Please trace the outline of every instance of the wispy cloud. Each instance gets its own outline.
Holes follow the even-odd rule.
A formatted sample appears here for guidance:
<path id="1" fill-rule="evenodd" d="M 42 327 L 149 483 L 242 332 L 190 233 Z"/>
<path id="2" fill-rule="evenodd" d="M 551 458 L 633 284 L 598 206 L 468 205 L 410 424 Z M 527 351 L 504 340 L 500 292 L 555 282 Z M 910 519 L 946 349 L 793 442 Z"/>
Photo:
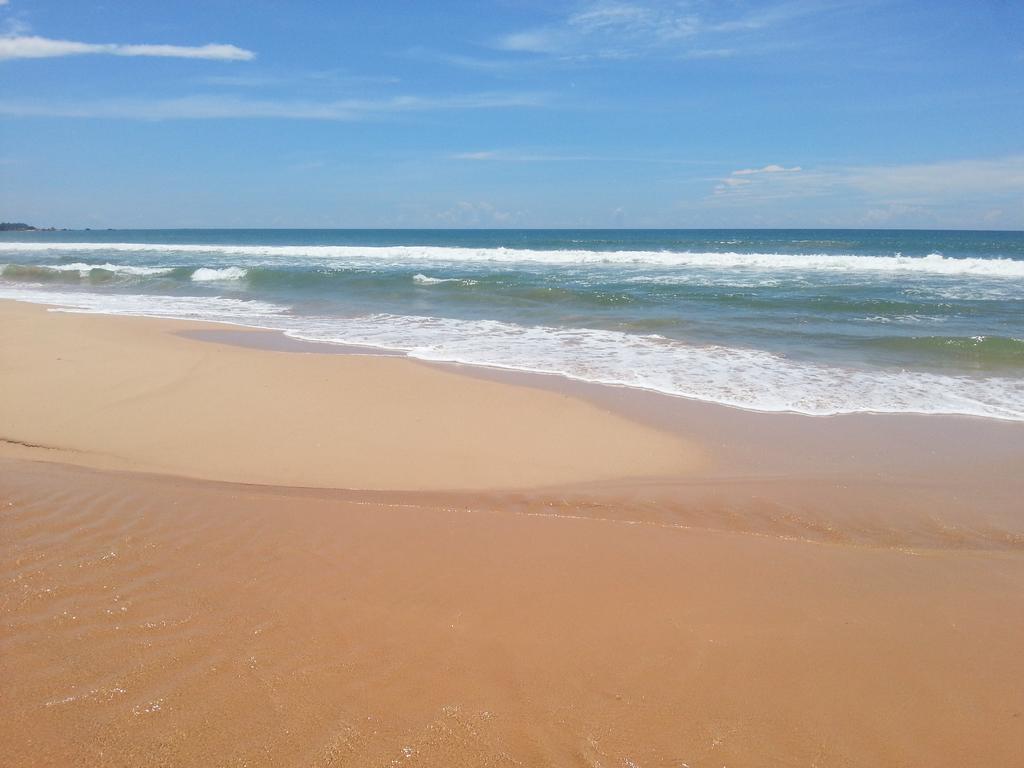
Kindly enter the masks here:
<path id="1" fill-rule="evenodd" d="M 771 164 L 758 168 L 747 168 L 732 171 L 729 176 L 720 180 L 713 190 L 715 195 L 724 195 L 748 186 L 753 183 L 753 177 L 765 174 L 789 174 L 800 173 L 803 169 L 799 166 L 786 167 L 776 164 Z"/>
<path id="2" fill-rule="evenodd" d="M 721 160 L 684 158 L 674 153 L 658 154 L 611 153 L 607 154 L 584 152 L 561 146 L 543 147 L 474 149 L 447 153 L 442 157 L 450 161 L 508 163 L 541 162 L 564 162 L 571 161 L 633 165 L 638 164 L 672 167 L 685 166 L 695 167 L 706 166 L 721 166 Z"/>
<path id="3" fill-rule="evenodd" d="M 613 0 L 591 0 L 555 22 L 542 26 L 510 32 L 493 41 L 493 47 L 504 51 L 545 55 L 561 59 L 623 59 L 655 55 L 687 59 L 725 58 L 779 46 L 780 40 L 755 42 L 769 31 L 817 15 L 851 6 L 850 0 L 814 2 L 807 0 L 785 0 L 750 13 L 735 15 L 733 4 L 702 2 L 679 3 L 668 0 L 638 0 L 634 2 L 617 2 Z"/>
<path id="4" fill-rule="evenodd" d="M 335 70 L 317 70 L 313 71 L 274 74 L 227 74 L 203 76 L 193 81 L 208 85 L 235 88 L 256 89 L 298 85 L 322 85 L 331 87 L 342 85 L 390 85 L 400 83 L 400 78 L 388 75 L 364 75 Z"/>
<path id="5" fill-rule="evenodd" d="M 1024 154 L 993 160 L 967 160 L 922 164 L 913 164 L 894 166 L 870 166 L 846 169 L 842 172 L 847 183 L 867 193 L 883 197 L 892 202 L 913 203 L 940 197 L 948 198 L 966 195 L 1012 193 L 1020 194 L 1020 201 L 1024 203 Z"/>
<path id="6" fill-rule="evenodd" d="M 477 162 L 508 162 L 512 163 L 539 162 L 590 161 L 601 159 L 592 155 L 578 154 L 569 154 L 544 151 L 540 152 L 506 149 L 496 149 L 492 150 L 454 152 L 446 157 L 451 160 Z"/>
<path id="7" fill-rule="evenodd" d="M 649 47 L 677 42 L 695 35 L 700 27 L 700 19 L 693 14 L 680 11 L 677 7 L 660 7 L 653 5 L 601 2 L 591 4 L 583 9 L 566 17 L 562 22 L 545 27 L 511 33 L 499 38 L 495 46 L 504 50 L 554 54 L 576 52 L 590 44 L 598 45 L 590 52 L 605 57 L 627 55 L 639 45 Z"/>
<path id="8" fill-rule="evenodd" d="M 919 212 L 951 206 L 995 206 L 1004 202 L 1009 205 L 1024 203 L 1024 154 L 997 159 L 982 159 L 913 164 L 851 166 L 803 169 L 799 166 L 788 168 L 778 165 L 735 171 L 715 183 L 710 198 L 720 204 L 748 204 L 773 200 L 818 198 L 838 195 L 847 200 L 870 205 L 887 215 L 903 215 L 912 210 Z"/>
<path id="9" fill-rule="evenodd" d="M 794 166 L 789 168 L 776 164 L 770 164 L 761 168 L 753 169 L 742 169 L 731 172 L 733 176 L 744 176 L 757 174 L 774 173 L 792 173 L 799 172 L 803 169 L 799 166 Z"/>
<path id="10" fill-rule="evenodd" d="M 434 61 L 460 68 L 498 74 L 518 72 L 532 63 L 515 56 L 498 57 L 490 56 L 468 55 L 438 51 L 420 46 L 416 46 L 406 50 L 403 55 L 410 58 L 428 61 Z"/>
<path id="11" fill-rule="evenodd" d="M 128 57 L 158 57 L 234 61 L 246 61 L 254 58 L 256 53 L 230 44 L 209 44 L 198 46 L 190 46 L 155 44 L 138 44 L 90 43 L 25 35 L 0 36 L 0 60 L 50 58 L 83 55 L 110 55 Z"/>
<path id="12" fill-rule="evenodd" d="M 722 59 L 736 56 L 740 54 L 740 50 L 736 48 L 724 48 L 702 49 L 696 48 L 685 51 L 681 55 L 682 58 L 692 60 Z"/>
<path id="13" fill-rule="evenodd" d="M 253 89 L 274 87 L 287 84 L 289 80 L 285 77 L 274 75 L 255 75 L 240 74 L 236 75 L 213 75 L 196 78 L 192 82 L 224 87 Z"/>
<path id="14" fill-rule="evenodd" d="M 454 160 L 485 161 L 499 159 L 501 155 L 496 151 L 471 151 L 454 153 L 449 157 Z"/>
<path id="15" fill-rule="evenodd" d="M 469 110 L 543 106 L 547 101 L 545 94 L 529 93 L 477 93 L 431 97 L 402 96 L 386 99 L 354 99 L 325 101 L 269 100 L 196 96 L 156 100 L 117 100 L 76 103 L 37 102 L 29 103 L 0 102 L 0 114 L 15 117 L 49 117 L 157 120 L 192 119 L 280 119 L 353 121 L 373 119 L 395 114 L 450 110 Z"/>

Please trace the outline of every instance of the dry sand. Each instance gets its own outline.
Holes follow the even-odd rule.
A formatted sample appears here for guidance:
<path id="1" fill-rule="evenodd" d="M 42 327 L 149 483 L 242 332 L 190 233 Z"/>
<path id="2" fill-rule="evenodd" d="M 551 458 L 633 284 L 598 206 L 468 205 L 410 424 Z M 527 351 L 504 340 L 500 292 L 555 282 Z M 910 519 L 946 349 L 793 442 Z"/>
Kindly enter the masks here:
<path id="1" fill-rule="evenodd" d="M 634 399 L 628 407 L 598 394 L 483 380 L 402 360 L 319 356 L 234 348 L 173 335 L 188 324 L 50 313 L 0 304 L 0 436 L 53 448 L 0 448 L 0 754 L 5 765 L 217 766 L 907 766 L 1022 765 L 1024 715 L 1024 514 L 1021 509 L 1021 427 L 968 420 L 770 420 L 731 411 L 685 408 L 674 415 Z M 273 487 L 292 478 L 381 490 Z M 279 403 L 297 400 L 302 430 L 292 435 Z M 269 417 L 232 413 L 234 388 Z M 327 435 L 332 462 L 302 444 L 311 435 Z M 264 454 L 271 437 L 287 441 L 289 453 Z M 298 475 L 295 458 L 310 459 L 320 474 Z M 419 409 L 455 418 L 411 418 L 410 395 Z M 257 480 L 260 486 L 175 477 Z M 473 464 L 460 440 L 484 453 Z M 562 426 L 546 434 L 545 417 Z"/>
<path id="2" fill-rule="evenodd" d="M 469 378 L 401 358 L 273 353 L 241 347 L 198 343 L 174 332 L 200 325 L 178 321 L 49 312 L 41 306 L 0 301 L 0 454 L 64 461 L 96 467 L 140 470 L 199 478 L 298 486 L 386 489 L 416 489 L 530 487 L 623 477 L 685 473 L 702 463 L 701 453 L 691 444 L 565 395 Z"/>

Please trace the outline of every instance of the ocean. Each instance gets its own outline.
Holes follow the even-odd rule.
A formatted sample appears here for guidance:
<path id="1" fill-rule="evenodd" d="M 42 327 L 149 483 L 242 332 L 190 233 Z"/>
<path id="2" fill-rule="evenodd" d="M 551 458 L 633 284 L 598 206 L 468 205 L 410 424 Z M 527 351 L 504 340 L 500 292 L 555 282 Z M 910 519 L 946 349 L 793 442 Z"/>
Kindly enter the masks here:
<path id="1" fill-rule="evenodd" d="M 0 233 L 0 297 L 52 304 L 76 311 L 210 320 L 280 330 L 297 339 L 399 350 L 415 358 L 557 374 L 576 379 L 644 389 L 752 410 L 823 416 L 848 413 L 941 413 L 1024 421 L 1024 232 L 810 230 L 121 230 Z"/>

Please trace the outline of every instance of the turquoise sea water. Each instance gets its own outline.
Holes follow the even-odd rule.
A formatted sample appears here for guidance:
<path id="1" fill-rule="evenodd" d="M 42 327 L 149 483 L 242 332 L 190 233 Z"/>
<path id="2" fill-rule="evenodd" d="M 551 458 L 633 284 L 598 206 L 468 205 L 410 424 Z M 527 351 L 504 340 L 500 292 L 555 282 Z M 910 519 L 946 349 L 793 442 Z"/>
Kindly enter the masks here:
<path id="1" fill-rule="evenodd" d="M 824 415 L 851 412 L 940 412 L 1024 420 L 1024 232 L 785 230 L 622 231 L 308 230 L 109 230 L 0 234 L 0 297 L 54 303 L 83 311 L 199 318 L 281 329 L 299 338 L 400 349 L 415 357 L 558 373 L 576 378 L 644 388 L 751 409 Z"/>

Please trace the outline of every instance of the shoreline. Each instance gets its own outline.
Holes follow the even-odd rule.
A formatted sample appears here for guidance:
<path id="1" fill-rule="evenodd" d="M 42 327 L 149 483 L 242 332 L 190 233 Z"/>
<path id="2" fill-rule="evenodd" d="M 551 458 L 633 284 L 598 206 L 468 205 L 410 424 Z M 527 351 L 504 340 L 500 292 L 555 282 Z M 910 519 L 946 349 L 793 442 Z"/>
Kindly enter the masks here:
<path id="1" fill-rule="evenodd" d="M 560 375 L 406 358 L 416 364 L 471 377 L 578 398 L 637 423 L 661 430 L 701 446 L 711 458 L 698 472 L 682 477 L 598 483 L 525 492 L 517 498 L 501 497 L 501 503 L 532 504 L 550 497 L 585 508 L 591 500 L 601 499 L 603 514 L 640 521 L 667 521 L 675 525 L 786 536 L 810 541 L 837 541 L 889 547 L 1024 548 L 1024 520 L 1016 512 L 1016 500 L 1024 496 L 1024 481 L 1012 469 L 1024 461 L 1024 423 L 962 415 L 912 414 L 848 414 L 829 416 L 754 411 L 634 388 L 581 381 Z M 230 328 L 182 332 L 207 343 L 248 346 L 269 351 L 309 354 L 375 354 L 362 348 L 295 339 L 277 330 Z M 896 501 L 900 515 L 874 513 Z"/>
<path id="2" fill-rule="evenodd" d="M 268 351 L 319 354 L 400 357 L 424 365 L 437 367 L 443 370 L 454 370 L 469 376 L 585 396 L 592 392 L 605 391 L 609 396 L 613 392 L 623 392 L 627 398 L 636 395 L 660 399 L 666 403 L 684 403 L 692 407 L 718 409 L 762 416 L 804 419 L 850 419 L 873 418 L 916 419 L 922 418 L 1024 424 L 1021 420 L 996 416 L 983 416 L 974 414 L 914 411 L 860 411 L 819 414 L 794 411 L 764 410 L 637 386 L 579 378 L 560 372 L 523 369 L 486 364 L 451 360 L 432 360 L 414 357 L 399 349 L 298 338 L 278 329 L 223 321 L 199 321 L 183 320 L 180 322 L 215 326 L 211 328 L 185 329 L 177 332 L 183 337 L 208 342 Z M 166 319 L 160 316 L 111 314 L 106 316 Z M 53 306 L 56 310 L 74 313 L 81 311 Z"/>
<path id="3" fill-rule="evenodd" d="M 250 315 L 237 315 L 233 291 L 245 277 L 245 268 L 204 268 L 195 272 L 222 273 L 232 285 L 227 296 L 207 296 L 213 309 L 197 313 L 160 310 L 160 303 L 175 296 L 153 296 L 156 304 L 115 306 L 120 299 L 133 299 L 130 295 L 113 294 L 108 297 L 115 305 L 92 301 L 103 294 L 52 292 L 14 289 L 3 293 L 2 299 L 58 307 L 63 311 L 211 323 L 229 329 L 253 329 L 281 335 L 296 342 L 271 345 L 284 352 L 297 346 L 318 345 L 346 348 L 352 354 L 392 354 L 427 363 L 476 368 L 527 376 L 556 376 L 575 382 L 661 394 L 668 397 L 755 413 L 829 417 L 871 415 L 962 416 L 1024 424 L 1016 391 L 1017 379 L 1008 367 L 970 364 L 969 355 L 952 368 L 936 359 L 925 365 L 911 353 L 911 366 L 901 370 L 890 364 L 861 366 L 841 359 L 830 362 L 741 344 L 734 347 L 700 343 L 640 344 L 644 355 L 655 355 L 642 365 L 622 367 L 628 361 L 607 353 L 596 338 L 579 343 L 600 359 L 595 369 L 569 351 L 542 352 L 531 362 L 514 354 L 504 357 L 490 348 L 478 356 L 471 348 L 450 343 L 443 354 L 433 355 L 431 338 L 420 339 L 426 348 L 408 348 L 411 337 L 394 336 L 395 329 L 382 317 L 360 326 L 357 318 L 334 317 L 340 324 L 355 323 L 347 332 L 335 327 L 334 332 L 364 337 L 364 341 L 336 343 L 301 316 L 289 317 L 286 305 L 263 304 Z M 990 343 L 1017 345 L 1019 339 L 985 335 L 967 337 L 909 337 L 909 341 L 970 346 L 956 355 L 984 347 L 991 356 Z M 619 351 L 647 338 L 644 334 L 580 328 L 580 334 L 620 334 Z M 509 328 L 541 331 L 546 343 L 564 344 L 568 350 L 575 342 L 559 341 L 555 327 L 507 324 Z M 115 265 L 78 265 L 25 267 L 44 270 L 121 269 Z M 123 267 L 127 270 L 138 269 L 177 273 L 193 267 Z M 474 337 L 480 329 L 451 320 L 463 332 Z M 663 380 L 652 372 L 674 371 Z M 553 355 L 553 363 L 543 364 L 545 354 Z M 844 393 L 838 400 L 829 395 L 832 390 Z M 204 274 L 200 280 L 207 283 L 216 275 Z"/>
<path id="4" fill-rule="evenodd" d="M 402 350 L 376 346 L 304 339 L 288 335 L 288 331 L 222 320 L 197 320 L 153 315 L 98 312 L 25 299 L 0 298 L 0 305 L 17 304 L 42 307 L 49 311 L 69 314 L 131 319 L 154 320 L 182 325 L 174 333 L 179 336 L 205 342 L 265 351 L 372 357 L 397 357 L 422 365 L 476 377 L 560 392 L 575 390 L 570 394 L 585 395 L 596 391 L 617 392 L 660 398 L 665 402 L 684 403 L 694 407 L 723 410 L 773 418 L 827 420 L 888 419 L 934 419 L 1017 425 L 1024 425 L 1024 421 L 998 416 L 984 416 L 975 414 L 915 411 L 858 411 L 831 413 L 805 413 L 797 411 L 764 410 L 637 386 L 578 378 L 565 373 L 515 368 L 453 360 L 431 360 L 414 357 Z"/>
<path id="5" fill-rule="evenodd" d="M 0 456 L 237 483 L 401 493 L 429 492 L 505 507 L 565 506 L 607 518 L 895 548 L 1024 549 L 1024 521 L 1017 512 L 1024 480 L 1013 468 L 1024 462 L 1024 424 L 962 416 L 856 414 L 830 417 L 753 412 L 634 389 L 581 382 L 557 376 L 424 361 L 397 355 L 354 354 L 362 349 L 294 340 L 279 332 L 204 322 L 50 311 L 43 305 L 0 301 L 0 315 L 8 319 L 8 342 L 22 345 L 14 357 L 39 355 L 40 329 L 53 330 L 47 343 L 92 349 L 70 373 L 48 359 L 5 379 L 14 396 L 1 406 Z M 157 372 L 140 376 L 126 357 L 140 356 Z M 45 393 L 37 385 L 57 375 Z M 75 382 L 73 393 L 58 382 Z"/>

